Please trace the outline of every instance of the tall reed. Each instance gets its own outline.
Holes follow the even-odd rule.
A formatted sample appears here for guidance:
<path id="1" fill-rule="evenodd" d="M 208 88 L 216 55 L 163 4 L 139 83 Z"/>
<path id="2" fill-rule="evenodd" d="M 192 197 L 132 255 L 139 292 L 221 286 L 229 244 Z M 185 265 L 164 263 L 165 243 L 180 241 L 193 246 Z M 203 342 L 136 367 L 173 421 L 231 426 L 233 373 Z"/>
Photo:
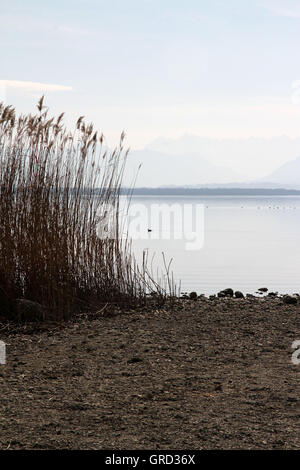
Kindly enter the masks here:
<path id="1" fill-rule="evenodd" d="M 105 151 L 103 135 L 95 131 L 91 123 L 87 124 L 81 115 L 72 133 L 63 125 L 63 113 L 56 118 L 48 117 L 48 108 L 43 105 L 43 96 L 37 105 L 38 113 L 17 116 L 14 107 L 0 105 L 0 315 L 13 316 L 16 299 L 23 298 L 38 302 L 47 307 L 45 311 L 54 313 L 56 318 L 66 318 L 75 310 L 92 305 L 97 306 L 107 303 L 129 304 L 145 298 L 146 292 L 153 289 L 161 293 L 160 287 L 147 277 L 146 269 L 138 269 L 131 253 L 129 241 L 121 237 L 118 213 L 120 191 L 127 155 L 123 148 L 124 134 L 121 135 L 119 146 L 112 152 Z"/>

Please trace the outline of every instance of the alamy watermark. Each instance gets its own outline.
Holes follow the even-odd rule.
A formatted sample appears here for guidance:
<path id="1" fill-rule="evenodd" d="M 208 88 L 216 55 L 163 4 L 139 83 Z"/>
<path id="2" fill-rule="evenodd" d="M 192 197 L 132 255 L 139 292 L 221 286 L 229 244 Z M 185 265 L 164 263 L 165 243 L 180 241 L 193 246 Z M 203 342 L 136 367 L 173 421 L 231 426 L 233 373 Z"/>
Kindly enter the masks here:
<path id="1" fill-rule="evenodd" d="M 201 250 L 204 244 L 204 205 L 187 203 L 185 204 L 176 203 L 172 204 L 162 203 L 142 204 L 144 203 L 130 203 L 127 208 L 119 208 L 119 220 L 120 230 L 119 237 L 123 239 L 140 240 L 176 240 L 185 242 L 185 250 Z M 98 234 L 100 238 L 115 238 L 109 229 L 110 220 L 114 220 L 113 213 L 114 208 L 106 208 L 105 216 L 100 218 L 98 226 Z"/>
<path id="2" fill-rule="evenodd" d="M 300 340 L 295 340 L 292 344 L 292 349 L 294 349 L 295 350 L 292 355 L 292 363 L 295 365 L 299 365 L 300 363 Z"/>
<path id="3" fill-rule="evenodd" d="M 0 365 L 6 364 L 6 344 L 2 341 L 0 341 Z"/>

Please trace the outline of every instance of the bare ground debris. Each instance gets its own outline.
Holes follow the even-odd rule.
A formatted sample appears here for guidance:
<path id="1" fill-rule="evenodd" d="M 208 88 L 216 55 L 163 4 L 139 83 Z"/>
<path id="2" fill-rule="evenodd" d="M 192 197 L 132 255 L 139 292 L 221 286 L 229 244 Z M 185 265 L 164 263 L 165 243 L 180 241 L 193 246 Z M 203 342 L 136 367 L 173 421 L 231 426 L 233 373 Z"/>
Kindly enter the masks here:
<path id="1" fill-rule="evenodd" d="M 203 297 L 197 300 L 179 300 L 161 310 L 145 309 L 91 317 L 84 315 L 66 323 L 47 326 L 30 324 L 20 327 L 9 324 L 1 324 L 0 339 L 6 343 L 7 363 L 0 366 L 1 424 L 0 449 L 241 449 L 300 449 L 299 403 L 300 367 L 292 363 L 292 343 L 300 337 L 300 305 L 284 304 L 281 298 L 274 297 L 237 299 L 233 298 L 207 299 Z"/>

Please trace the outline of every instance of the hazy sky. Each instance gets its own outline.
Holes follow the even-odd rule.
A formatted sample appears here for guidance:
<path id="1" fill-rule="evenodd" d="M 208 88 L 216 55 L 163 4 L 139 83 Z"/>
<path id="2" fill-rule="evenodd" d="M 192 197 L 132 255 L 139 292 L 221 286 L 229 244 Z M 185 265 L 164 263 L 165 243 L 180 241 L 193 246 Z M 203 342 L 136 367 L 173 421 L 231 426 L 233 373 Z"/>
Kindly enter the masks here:
<path id="1" fill-rule="evenodd" d="M 1 86 L 0 91 L 9 103 L 13 103 L 21 110 L 32 110 L 38 98 L 45 91 L 47 103 L 54 112 L 67 111 L 67 121 L 83 114 L 101 128 L 111 145 L 124 128 L 127 134 L 127 143 L 133 148 L 140 148 L 159 136 L 177 138 L 186 133 L 215 138 L 268 137 L 283 135 L 300 137 L 300 0 L 93 0 L 53 0 L 49 1 L 25 0 L 0 0 L 1 19 L 0 42 L 1 52 L 0 71 Z"/>

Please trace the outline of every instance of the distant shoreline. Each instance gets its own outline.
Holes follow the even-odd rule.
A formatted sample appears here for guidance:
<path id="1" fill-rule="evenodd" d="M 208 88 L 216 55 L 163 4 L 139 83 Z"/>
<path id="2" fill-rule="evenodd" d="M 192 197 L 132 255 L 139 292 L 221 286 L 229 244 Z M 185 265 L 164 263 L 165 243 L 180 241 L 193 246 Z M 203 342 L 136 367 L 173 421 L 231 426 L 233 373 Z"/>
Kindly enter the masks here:
<path id="1" fill-rule="evenodd" d="M 266 188 L 186 188 L 182 187 L 166 188 L 158 188 L 138 187 L 133 189 L 127 188 L 121 188 L 121 195 L 126 195 L 130 192 L 135 195 L 177 196 L 300 196 L 300 190 L 292 189 L 284 189 L 278 188 L 274 189 Z"/>

